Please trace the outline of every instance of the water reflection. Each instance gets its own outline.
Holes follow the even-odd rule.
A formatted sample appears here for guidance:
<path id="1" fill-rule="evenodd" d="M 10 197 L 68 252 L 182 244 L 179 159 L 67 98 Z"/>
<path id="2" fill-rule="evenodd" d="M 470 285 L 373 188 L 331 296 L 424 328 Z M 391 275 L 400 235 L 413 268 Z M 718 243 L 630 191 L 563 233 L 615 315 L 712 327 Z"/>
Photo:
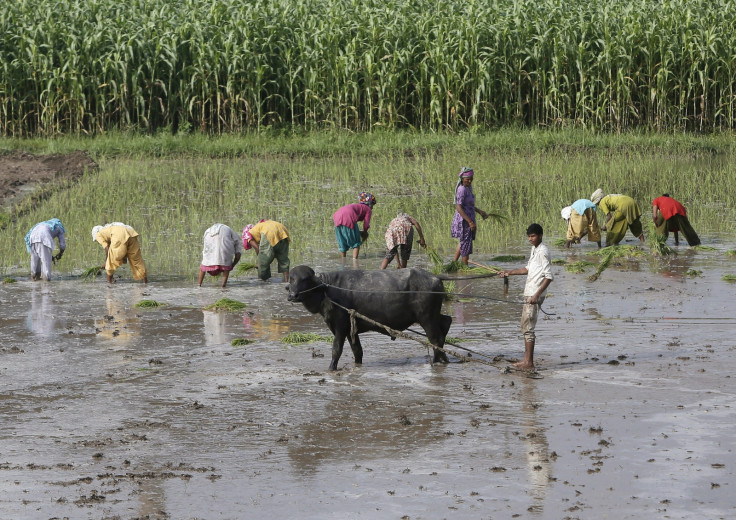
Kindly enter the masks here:
<path id="1" fill-rule="evenodd" d="M 26 326 L 29 331 L 34 334 L 45 337 L 53 335 L 54 330 L 60 325 L 54 314 L 55 307 L 52 296 L 52 289 L 46 284 L 33 284 L 31 291 L 31 307 L 28 313 L 26 321 Z"/>
<path id="2" fill-rule="evenodd" d="M 134 337 L 139 335 L 141 330 L 140 320 L 133 308 L 119 300 L 121 296 L 116 289 L 108 288 L 105 297 L 106 314 L 95 319 L 95 326 L 98 337 L 114 341 L 119 344 L 128 344 Z M 142 296 L 141 289 L 135 288 L 132 293 L 138 296 L 139 301 Z M 126 291 L 130 288 L 126 287 Z"/>
<path id="3" fill-rule="evenodd" d="M 314 476 L 322 464 L 361 464 L 371 460 L 406 458 L 409 453 L 432 444 L 439 444 L 445 440 L 443 414 L 435 399 L 414 389 L 410 395 L 405 395 L 401 389 L 393 388 L 391 400 L 375 397 L 385 395 L 383 391 L 373 394 L 368 389 L 350 389 L 337 392 L 337 397 L 328 401 L 322 410 L 311 413 L 314 419 L 299 426 L 299 437 L 288 443 L 288 456 L 297 473 L 306 476 Z"/>
<path id="4" fill-rule="evenodd" d="M 523 378 L 519 381 L 521 412 L 521 425 L 523 429 L 523 435 L 521 439 L 524 444 L 526 464 L 529 486 L 529 494 L 533 502 L 529 508 L 530 512 L 542 514 L 544 503 L 551 482 L 551 467 L 548 440 L 544 428 L 545 422 L 540 415 L 539 407 L 542 402 L 539 398 L 537 386 L 538 381 L 530 378 Z"/>

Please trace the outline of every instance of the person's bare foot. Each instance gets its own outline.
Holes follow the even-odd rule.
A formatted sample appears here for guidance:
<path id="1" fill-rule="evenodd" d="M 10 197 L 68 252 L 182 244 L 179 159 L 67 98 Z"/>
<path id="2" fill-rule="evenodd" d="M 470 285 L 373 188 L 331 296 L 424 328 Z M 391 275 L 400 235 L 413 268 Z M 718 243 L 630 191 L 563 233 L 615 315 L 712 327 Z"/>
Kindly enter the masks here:
<path id="1" fill-rule="evenodd" d="M 527 363 L 522 361 L 523 362 L 520 362 L 514 363 L 510 366 L 517 370 L 526 371 L 532 371 L 536 370 L 534 364 Z"/>

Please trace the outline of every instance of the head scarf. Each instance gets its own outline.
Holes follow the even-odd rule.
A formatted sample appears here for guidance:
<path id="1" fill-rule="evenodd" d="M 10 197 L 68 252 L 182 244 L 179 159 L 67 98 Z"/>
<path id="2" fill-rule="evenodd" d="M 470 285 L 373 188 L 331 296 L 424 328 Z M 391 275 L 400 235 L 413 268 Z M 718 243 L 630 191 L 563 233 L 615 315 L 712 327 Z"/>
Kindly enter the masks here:
<path id="1" fill-rule="evenodd" d="M 250 225 L 245 226 L 242 233 L 242 243 L 245 250 L 251 249 L 249 242 L 253 238 L 250 231 L 256 225 L 252 224 L 248 224 Z M 265 219 L 261 219 L 258 223 L 265 222 Z"/>
<path id="2" fill-rule="evenodd" d="M 218 223 L 217 223 L 212 226 L 206 230 L 204 235 L 207 236 L 213 237 L 218 235 L 223 227 L 224 227 L 224 224 Z"/>
<path id="3" fill-rule="evenodd" d="M 458 175 L 458 177 L 462 179 L 463 178 L 473 177 L 474 175 L 474 171 L 470 168 L 466 167 L 462 167 Z"/>
<path id="4" fill-rule="evenodd" d="M 27 250 L 27 252 L 31 253 L 30 242 L 30 236 L 33 229 L 39 225 L 44 224 L 50 228 L 50 232 L 54 233 L 57 228 L 61 231 L 62 234 L 65 234 L 65 229 L 59 218 L 54 218 L 47 221 L 42 222 L 35 225 L 28 231 L 24 238 Z"/>
<path id="5" fill-rule="evenodd" d="M 359 203 L 368 205 L 369 206 L 376 204 L 376 199 L 374 195 L 368 192 L 361 192 L 359 195 Z"/>
<path id="6" fill-rule="evenodd" d="M 457 196 L 457 191 L 459 187 L 462 183 L 462 178 L 473 178 L 475 172 L 470 168 L 466 167 L 462 167 L 458 175 L 458 180 L 455 187 L 455 196 Z M 456 204 L 457 202 L 455 199 L 452 204 Z"/>
<path id="7" fill-rule="evenodd" d="M 571 216 L 572 208 L 572 206 L 567 206 L 561 210 L 561 217 L 565 220 L 569 220 Z"/>
<path id="8" fill-rule="evenodd" d="M 592 202 L 597 205 L 600 202 L 604 195 L 603 191 L 599 187 L 591 196 L 591 202 Z"/>
<path id="9" fill-rule="evenodd" d="M 97 240 L 97 236 L 99 232 L 103 229 L 103 226 L 97 225 L 92 228 L 92 240 L 95 241 Z"/>

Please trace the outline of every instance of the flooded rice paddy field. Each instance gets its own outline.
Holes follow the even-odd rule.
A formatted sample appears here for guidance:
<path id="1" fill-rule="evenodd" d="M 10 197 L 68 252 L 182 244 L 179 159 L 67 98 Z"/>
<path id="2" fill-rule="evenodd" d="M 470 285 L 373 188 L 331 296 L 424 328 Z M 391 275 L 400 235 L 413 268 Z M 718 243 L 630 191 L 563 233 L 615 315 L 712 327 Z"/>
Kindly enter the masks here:
<path id="1" fill-rule="evenodd" d="M 734 518 L 736 351 L 733 306 L 736 287 L 720 278 L 736 272 L 736 261 L 724 254 L 728 246 L 716 243 L 717 251 L 693 251 L 680 245 L 677 257 L 659 265 L 645 261 L 609 267 L 595 283 L 558 265 L 538 330 L 537 377 L 502 372 L 508 361 L 521 355 L 523 344 L 518 332 L 524 277 L 511 277 L 507 301 L 498 278 L 457 283 L 456 289 L 495 299 L 451 301 L 444 310 L 454 318 L 450 333 L 462 346 L 496 359 L 493 366 L 471 362 L 432 367 L 421 344 L 374 334 L 363 334 L 364 364 L 356 368 L 347 345 L 337 372 L 327 372 L 331 346 L 324 341 L 290 346 L 280 341 L 289 332 L 329 333 L 320 318 L 287 301 L 283 283 L 233 277 L 224 291 L 211 280 L 201 289 L 189 280 L 152 281 L 146 286 L 133 282 L 126 266 L 123 279 L 110 287 L 100 278 L 89 284 L 70 278 L 44 283 L 26 280 L 0 285 L 0 509 L 2 518 L 173 518 L 434 519 L 445 518 Z M 214 312 L 201 310 L 223 296 L 248 303 L 245 312 Z M 553 258 L 583 259 L 589 244 L 569 252 L 551 246 Z M 150 311 L 134 307 L 143 298 L 167 304 Z M 314 266 L 318 271 L 340 267 L 332 258 Z M 360 262 L 369 269 L 380 263 L 379 253 Z M 253 340 L 247 346 L 231 346 L 236 337 Z M 425 265 L 426 255 L 416 254 L 412 265 Z M 689 269 L 702 270 L 701 276 L 686 276 Z M 519 245 L 517 254 L 528 254 L 528 247 Z"/>

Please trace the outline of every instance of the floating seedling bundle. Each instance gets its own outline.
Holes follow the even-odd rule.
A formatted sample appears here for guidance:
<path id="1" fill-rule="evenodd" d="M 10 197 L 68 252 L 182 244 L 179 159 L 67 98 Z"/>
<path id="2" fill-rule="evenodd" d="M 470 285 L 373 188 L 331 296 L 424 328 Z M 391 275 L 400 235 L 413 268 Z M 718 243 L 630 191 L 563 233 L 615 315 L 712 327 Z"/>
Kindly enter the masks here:
<path id="1" fill-rule="evenodd" d="M 227 311 L 236 311 L 244 309 L 247 305 L 239 301 L 227 298 L 223 298 L 218 300 L 214 303 L 205 307 L 204 310 L 218 311 L 222 310 Z"/>

